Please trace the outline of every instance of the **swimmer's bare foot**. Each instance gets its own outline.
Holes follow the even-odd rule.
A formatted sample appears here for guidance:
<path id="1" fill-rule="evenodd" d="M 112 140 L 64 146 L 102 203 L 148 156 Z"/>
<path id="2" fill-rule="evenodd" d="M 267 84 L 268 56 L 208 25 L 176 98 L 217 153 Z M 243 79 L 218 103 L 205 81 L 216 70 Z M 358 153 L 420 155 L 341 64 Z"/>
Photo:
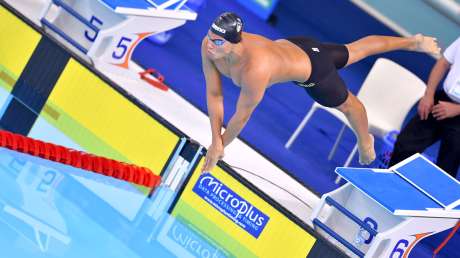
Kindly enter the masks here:
<path id="1" fill-rule="evenodd" d="M 376 156 L 374 148 L 374 139 L 373 135 L 369 134 L 370 139 L 369 139 L 368 143 L 358 143 L 359 159 L 359 163 L 362 165 L 368 165 L 372 163 L 375 160 Z"/>
<path id="2" fill-rule="evenodd" d="M 438 47 L 437 39 L 433 37 L 425 36 L 422 34 L 417 34 L 412 37 L 414 39 L 415 43 L 410 49 L 411 50 L 419 52 L 424 52 L 430 54 L 436 55 L 440 55 L 441 50 L 439 46 Z"/>

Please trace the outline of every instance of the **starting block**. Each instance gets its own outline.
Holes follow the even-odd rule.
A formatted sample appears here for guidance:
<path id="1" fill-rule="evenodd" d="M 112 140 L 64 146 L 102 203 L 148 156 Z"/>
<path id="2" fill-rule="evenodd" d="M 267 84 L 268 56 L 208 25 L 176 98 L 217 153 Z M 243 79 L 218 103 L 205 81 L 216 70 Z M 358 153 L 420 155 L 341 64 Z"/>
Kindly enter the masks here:
<path id="1" fill-rule="evenodd" d="M 327 237 L 339 242 L 358 257 L 407 257 L 413 248 L 421 239 L 448 229 L 454 227 L 460 219 L 460 183 L 419 153 L 387 169 L 351 168 L 337 168 L 336 173 L 349 182 L 333 191 L 322 196 L 320 203 L 315 209 L 311 217 L 313 225 Z"/>
<path id="2" fill-rule="evenodd" d="M 135 65 L 131 65 L 131 57 L 135 49 L 141 41 L 154 34 L 164 32 L 183 25 L 187 21 L 196 19 L 197 13 L 186 6 L 187 0 L 49 0 L 41 12 L 40 19 L 42 25 L 48 33 L 59 38 L 62 43 L 71 49 L 81 57 L 94 65 L 97 70 L 126 77 L 139 79 L 140 68 Z"/>

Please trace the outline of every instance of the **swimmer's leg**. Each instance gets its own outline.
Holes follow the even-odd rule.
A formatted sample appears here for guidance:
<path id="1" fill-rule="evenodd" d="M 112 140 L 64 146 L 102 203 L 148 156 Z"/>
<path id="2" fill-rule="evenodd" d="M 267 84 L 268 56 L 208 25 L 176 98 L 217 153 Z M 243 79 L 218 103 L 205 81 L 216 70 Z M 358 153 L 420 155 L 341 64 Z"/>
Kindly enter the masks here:
<path id="1" fill-rule="evenodd" d="M 358 141 L 359 159 L 360 164 L 364 165 L 368 165 L 374 161 L 376 156 L 374 148 L 374 140 L 372 135 L 368 131 L 368 123 L 367 114 L 363 104 L 350 92 L 345 102 L 336 108 L 342 112 L 347 118 L 356 136 Z"/>
<path id="2" fill-rule="evenodd" d="M 349 53 L 347 65 L 352 64 L 372 55 L 383 53 L 395 50 L 405 50 L 421 52 L 425 52 L 430 54 L 439 55 L 440 49 L 435 38 L 425 36 L 421 34 L 410 37 L 401 37 L 383 36 L 373 35 L 364 37 L 351 43 L 345 45 L 347 48 Z"/>

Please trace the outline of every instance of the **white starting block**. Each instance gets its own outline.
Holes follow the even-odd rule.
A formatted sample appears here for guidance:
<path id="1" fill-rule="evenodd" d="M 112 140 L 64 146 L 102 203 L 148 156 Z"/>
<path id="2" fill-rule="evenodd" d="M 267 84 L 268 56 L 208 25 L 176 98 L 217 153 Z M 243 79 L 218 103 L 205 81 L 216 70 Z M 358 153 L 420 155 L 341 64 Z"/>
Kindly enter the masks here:
<path id="1" fill-rule="evenodd" d="M 123 76 L 139 79 L 138 68 L 130 66 L 131 56 L 139 42 L 151 35 L 173 29 L 184 24 L 188 20 L 195 20 L 197 16 L 195 12 L 185 6 L 187 0 L 48 0 L 46 7 L 42 10 L 41 23 L 48 33 L 58 36 L 63 44 L 72 49 L 83 58 L 92 63 L 98 70 Z"/>
<path id="2" fill-rule="evenodd" d="M 460 183 L 421 155 L 417 154 L 388 169 L 344 168 L 337 168 L 336 172 L 349 182 L 334 191 L 322 196 L 320 203 L 315 209 L 311 218 L 316 229 L 320 229 L 324 235 L 335 239 L 359 257 L 407 257 L 413 248 L 421 239 L 453 227 L 460 219 Z"/>

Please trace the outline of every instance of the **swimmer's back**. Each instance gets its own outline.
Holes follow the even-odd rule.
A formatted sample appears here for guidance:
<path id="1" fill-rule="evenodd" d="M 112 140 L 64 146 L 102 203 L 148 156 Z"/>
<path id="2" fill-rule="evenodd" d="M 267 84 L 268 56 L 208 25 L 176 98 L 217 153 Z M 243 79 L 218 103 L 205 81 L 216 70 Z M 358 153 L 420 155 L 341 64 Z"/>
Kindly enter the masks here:
<path id="1" fill-rule="evenodd" d="M 303 81 L 307 79 L 309 75 L 310 67 L 308 56 L 300 49 L 295 45 L 288 41 L 283 39 L 274 41 L 271 40 L 259 35 L 248 33 L 243 33 L 243 43 L 247 49 L 250 56 L 250 66 L 255 65 L 267 65 L 266 73 L 270 73 L 270 85 L 281 82 L 294 81 Z M 246 71 L 250 72 L 251 68 Z M 263 62 L 267 64 L 262 64 Z"/>

